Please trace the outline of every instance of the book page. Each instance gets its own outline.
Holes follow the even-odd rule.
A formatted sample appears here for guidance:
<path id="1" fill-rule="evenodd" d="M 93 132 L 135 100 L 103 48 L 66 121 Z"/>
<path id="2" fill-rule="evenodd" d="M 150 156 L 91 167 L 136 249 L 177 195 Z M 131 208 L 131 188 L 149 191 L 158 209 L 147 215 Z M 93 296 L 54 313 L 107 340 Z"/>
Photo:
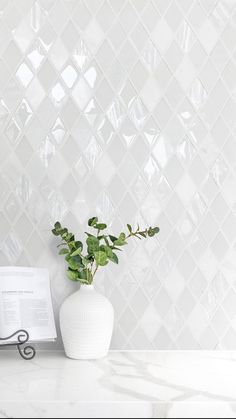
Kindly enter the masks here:
<path id="1" fill-rule="evenodd" d="M 8 268 L 0 268 L 0 338 L 8 337 L 20 329 L 26 330 L 29 334 L 31 342 L 53 340 L 57 338 L 52 304 L 49 275 L 48 271 L 44 269 L 10 267 Z"/>

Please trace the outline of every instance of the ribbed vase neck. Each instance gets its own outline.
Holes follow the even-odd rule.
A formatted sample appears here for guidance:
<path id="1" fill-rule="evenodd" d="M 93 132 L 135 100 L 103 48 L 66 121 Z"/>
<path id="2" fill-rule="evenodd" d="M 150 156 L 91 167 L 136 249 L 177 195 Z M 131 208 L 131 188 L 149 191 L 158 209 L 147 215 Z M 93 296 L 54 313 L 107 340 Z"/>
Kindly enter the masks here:
<path id="1" fill-rule="evenodd" d="M 92 290 L 90 291 L 94 290 L 94 285 L 91 285 L 81 284 L 80 289 L 83 290 L 89 290 L 87 291 Z"/>

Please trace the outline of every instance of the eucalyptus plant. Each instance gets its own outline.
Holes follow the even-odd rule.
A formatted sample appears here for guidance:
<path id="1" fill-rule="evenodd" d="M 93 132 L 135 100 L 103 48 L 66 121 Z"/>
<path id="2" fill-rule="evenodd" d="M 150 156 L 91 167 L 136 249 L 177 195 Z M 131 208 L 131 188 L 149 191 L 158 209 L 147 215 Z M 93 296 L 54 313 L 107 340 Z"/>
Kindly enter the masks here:
<path id="1" fill-rule="evenodd" d="M 84 284 L 91 285 L 99 268 L 107 265 L 111 262 L 118 264 L 119 260 L 117 253 L 122 250 L 123 247 L 127 245 L 130 238 L 134 238 L 141 239 L 151 237 L 153 237 L 160 232 L 158 227 L 153 228 L 151 227 L 143 231 L 138 227 L 135 231 L 129 223 L 127 226 L 127 233 L 122 232 L 118 237 L 104 233 L 108 226 L 104 223 L 100 223 L 97 217 L 93 217 L 88 222 L 88 226 L 96 231 L 93 234 L 86 232 L 87 239 L 86 242 L 86 251 L 85 247 L 81 241 L 77 241 L 74 234 L 68 231 L 68 229 L 62 227 L 60 222 L 57 221 L 52 232 L 55 236 L 60 237 L 62 241 L 58 246 L 60 255 L 65 256 L 65 259 L 68 265 L 68 270 L 67 275 L 70 280 Z"/>

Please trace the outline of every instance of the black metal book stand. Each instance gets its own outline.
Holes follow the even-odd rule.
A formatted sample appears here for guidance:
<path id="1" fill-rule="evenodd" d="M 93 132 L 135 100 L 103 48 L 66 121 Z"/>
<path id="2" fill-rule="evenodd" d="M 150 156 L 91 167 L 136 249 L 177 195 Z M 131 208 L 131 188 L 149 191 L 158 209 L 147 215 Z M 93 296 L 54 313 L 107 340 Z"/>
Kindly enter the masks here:
<path id="1" fill-rule="evenodd" d="M 9 347 L 13 346 L 17 347 L 19 353 L 22 358 L 26 360 L 31 360 L 35 357 L 36 353 L 36 351 L 34 347 L 27 344 L 29 340 L 29 333 L 25 330 L 19 330 L 15 332 L 15 333 L 8 337 L 4 338 L 0 338 L 0 348 L 3 347 Z M 5 343 L 1 344 L 3 343 L 1 342 L 7 342 Z"/>

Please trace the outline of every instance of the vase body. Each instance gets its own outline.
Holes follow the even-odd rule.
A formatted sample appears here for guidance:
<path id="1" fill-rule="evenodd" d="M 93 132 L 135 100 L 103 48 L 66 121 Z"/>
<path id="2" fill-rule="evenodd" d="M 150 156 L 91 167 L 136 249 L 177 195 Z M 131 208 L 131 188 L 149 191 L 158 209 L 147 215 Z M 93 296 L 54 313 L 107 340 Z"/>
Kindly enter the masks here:
<path id="1" fill-rule="evenodd" d="M 95 290 L 94 286 L 83 285 L 78 291 L 65 300 L 61 308 L 60 313 L 60 324 L 62 336 L 66 354 L 70 358 L 80 360 L 84 360 L 99 359 L 105 357 L 108 353 L 110 346 L 114 324 L 114 310 L 109 300 Z"/>

